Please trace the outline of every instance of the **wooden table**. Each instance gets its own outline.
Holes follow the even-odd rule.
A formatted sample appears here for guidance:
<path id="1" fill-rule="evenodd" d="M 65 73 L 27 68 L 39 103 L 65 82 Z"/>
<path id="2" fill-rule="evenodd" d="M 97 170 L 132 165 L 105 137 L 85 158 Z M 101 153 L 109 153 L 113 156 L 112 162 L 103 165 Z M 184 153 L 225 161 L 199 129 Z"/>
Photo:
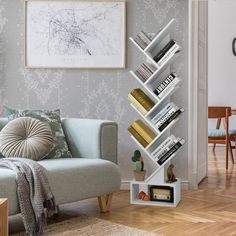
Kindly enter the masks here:
<path id="1" fill-rule="evenodd" d="M 7 199 L 0 199 L 0 236 L 8 236 L 8 203 Z"/>

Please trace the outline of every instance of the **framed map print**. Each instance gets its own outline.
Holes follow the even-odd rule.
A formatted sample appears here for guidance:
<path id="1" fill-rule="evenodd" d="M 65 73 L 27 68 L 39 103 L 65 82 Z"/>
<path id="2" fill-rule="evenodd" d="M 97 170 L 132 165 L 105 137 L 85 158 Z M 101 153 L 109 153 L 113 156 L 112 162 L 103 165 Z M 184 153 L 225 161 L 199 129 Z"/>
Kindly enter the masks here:
<path id="1" fill-rule="evenodd" d="M 126 26 L 126 10 L 125 1 L 111 1 L 107 0 L 101 1 L 71 0 L 67 1 L 59 0 L 25 0 L 25 66 L 32 68 L 125 68 Z"/>

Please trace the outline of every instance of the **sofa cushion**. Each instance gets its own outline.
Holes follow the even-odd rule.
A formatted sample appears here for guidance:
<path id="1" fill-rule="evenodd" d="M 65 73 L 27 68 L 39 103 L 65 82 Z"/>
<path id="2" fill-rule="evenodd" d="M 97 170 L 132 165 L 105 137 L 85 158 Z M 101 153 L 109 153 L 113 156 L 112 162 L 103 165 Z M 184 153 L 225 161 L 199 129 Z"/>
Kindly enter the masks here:
<path id="1" fill-rule="evenodd" d="M 49 126 L 42 122 L 36 119 L 28 117 L 21 117 L 9 122 L 0 132 L 0 152 L 6 157 L 22 157 L 34 160 L 40 160 L 47 155 L 53 146 L 53 138 L 51 130 Z"/>
<path id="2" fill-rule="evenodd" d="M 47 110 L 17 110 L 9 108 L 5 106 L 4 109 L 4 113 L 8 118 L 9 121 L 15 119 L 19 117 L 31 117 L 39 120 L 49 125 L 51 128 L 54 139 L 54 142 L 53 147 L 51 151 L 45 158 L 50 158 L 54 159 L 61 158 L 71 158 L 72 156 L 69 150 L 61 123 L 60 114 L 60 109 L 51 111 Z"/>
<path id="3" fill-rule="evenodd" d="M 109 161 L 100 159 L 71 158 L 67 159 L 45 159 L 38 162 L 47 170 L 46 174 L 48 178 L 50 186 L 55 198 L 57 204 L 62 204 L 99 196 L 107 194 L 112 192 L 119 191 L 120 187 L 120 176 L 119 167 L 115 164 Z M 11 215 L 19 213 L 19 207 L 17 201 L 16 190 L 15 175 L 13 171 L 11 170 L 0 168 L 0 198 L 8 196 L 9 202 L 9 214 Z"/>

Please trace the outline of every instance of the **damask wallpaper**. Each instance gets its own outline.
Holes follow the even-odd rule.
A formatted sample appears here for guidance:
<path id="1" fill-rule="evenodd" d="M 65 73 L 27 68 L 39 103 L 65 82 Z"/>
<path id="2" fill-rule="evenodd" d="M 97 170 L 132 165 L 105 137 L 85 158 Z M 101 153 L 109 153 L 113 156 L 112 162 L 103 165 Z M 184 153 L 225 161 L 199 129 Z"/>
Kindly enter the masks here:
<path id="1" fill-rule="evenodd" d="M 129 69 L 134 69 L 143 58 L 142 56 L 130 42 L 127 42 L 127 68 L 123 70 L 82 70 L 76 69 L 72 70 L 26 69 L 24 66 L 24 0 L 0 0 L 0 113 L 4 104 L 14 108 L 35 109 L 51 109 L 60 108 L 63 117 L 94 118 L 115 120 L 119 125 L 119 164 L 121 168 L 123 180 L 130 180 L 133 176 L 133 164 L 130 159 L 132 153 L 136 146 L 131 139 L 128 133 L 127 128 L 134 119 L 141 118 L 131 109 L 127 99 L 127 95 L 132 88 L 139 86 L 129 73 Z M 142 29 L 148 32 L 155 32 L 172 18 L 176 18 L 177 22 L 177 26 L 174 33 L 176 39 L 180 44 L 182 48 L 182 53 L 178 60 L 174 65 L 175 70 L 183 80 L 181 88 L 173 97 L 177 105 L 184 107 L 186 111 L 178 123 L 172 131 L 176 134 L 187 139 L 188 132 L 187 127 L 188 115 L 187 117 L 188 97 L 188 69 L 187 65 L 188 59 L 188 0 L 127 0 L 127 36 L 133 36 Z M 174 161 L 176 175 L 180 177 L 184 180 L 187 180 L 187 153 L 188 149 L 187 143 L 178 156 Z"/>

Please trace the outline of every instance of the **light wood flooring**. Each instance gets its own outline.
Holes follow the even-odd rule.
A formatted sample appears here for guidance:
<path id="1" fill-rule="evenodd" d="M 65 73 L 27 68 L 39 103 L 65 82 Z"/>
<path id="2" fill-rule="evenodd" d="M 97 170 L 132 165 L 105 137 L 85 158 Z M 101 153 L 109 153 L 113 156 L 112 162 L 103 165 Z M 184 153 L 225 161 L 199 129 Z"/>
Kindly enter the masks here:
<path id="1" fill-rule="evenodd" d="M 216 156 L 213 155 L 211 150 L 209 150 L 209 177 L 204 180 L 201 184 L 199 190 L 182 192 L 182 200 L 177 208 L 156 207 L 146 206 L 130 205 L 129 200 L 129 191 L 122 191 L 114 195 L 113 199 L 111 212 L 100 214 L 98 204 L 96 199 L 92 199 L 65 205 L 61 207 L 61 215 L 59 220 L 78 216 L 84 214 L 101 218 L 107 220 L 125 225 L 142 229 L 158 233 L 159 235 L 172 236 L 193 236 L 197 235 L 202 236 L 229 236 L 236 235 L 236 163 L 233 167 L 231 159 L 229 163 L 229 171 L 225 170 L 224 148 L 220 147 L 216 149 Z M 10 225 L 10 229 L 17 229 L 17 225 Z"/>

